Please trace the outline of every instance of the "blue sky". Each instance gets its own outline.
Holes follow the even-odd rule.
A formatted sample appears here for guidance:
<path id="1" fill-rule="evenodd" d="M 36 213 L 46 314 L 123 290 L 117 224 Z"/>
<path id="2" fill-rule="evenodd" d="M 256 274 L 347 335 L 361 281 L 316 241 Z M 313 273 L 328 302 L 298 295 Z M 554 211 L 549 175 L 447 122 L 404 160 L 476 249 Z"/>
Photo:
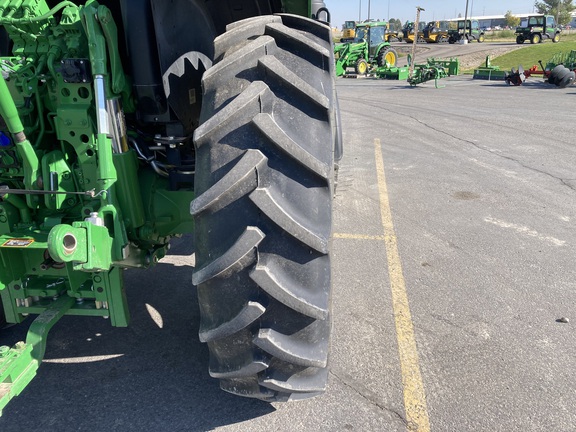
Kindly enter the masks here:
<path id="1" fill-rule="evenodd" d="M 415 19 L 416 7 L 420 6 L 426 10 L 421 13 L 421 20 L 428 21 L 446 19 L 457 17 L 460 12 L 463 17 L 467 0 L 358 0 L 324 0 L 331 13 L 332 26 L 340 28 L 345 20 L 358 20 L 361 5 L 362 15 L 362 21 L 368 17 L 368 6 L 370 2 L 370 17 L 383 19 L 394 18 L 399 18 L 402 22 Z M 508 9 L 516 14 L 533 12 L 534 0 L 469 0 L 469 9 L 473 6 L 473 15 L 494 15 L 505 14 Z M 390 15 L 388 18 L 388 7 Z"/>

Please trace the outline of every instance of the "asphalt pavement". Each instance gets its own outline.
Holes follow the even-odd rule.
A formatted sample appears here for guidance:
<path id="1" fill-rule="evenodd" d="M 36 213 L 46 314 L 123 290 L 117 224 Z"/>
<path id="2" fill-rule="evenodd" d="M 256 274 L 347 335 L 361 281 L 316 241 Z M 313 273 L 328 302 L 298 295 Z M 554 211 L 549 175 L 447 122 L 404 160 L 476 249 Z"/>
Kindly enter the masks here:
<path id="1" fill-rule="evenodd" d="M 437 90 L 431 82 L 411 89 L 402 84 L 372 80 L 341 80 L 339 90 L 350 160 L 349 189 L 341 191 L 337 212 L 339 229 L 365 234 L 370 226 L 359 214 L 371 214 L 377 222 L 375 195 L 376 177 L 368 154 L 376 139 L 380 140 L 386 173 L 387 187 L 415 334 L 431 431 L 576 431 L 574 318 L 576 297 L 574 271 L 575 244 L 576 158 L 573 122 L 574 88 L 558 89 L 532 77 L 523 87 L 509 87 L 499 82 L 472 81 L 469 77 L 454 77 L 441 82 L 445 87 Z M 379 311 L 382 321 L 390 320 L 390 305 Z M 376 258 L 368 251 L 362 251 L 365 260 Z M 389 297 L 383 280 L 381 298 Z M 556 322 L 567 317 L 570 323 Z M 380 383 L 390 383 L 390 375 Z"/>

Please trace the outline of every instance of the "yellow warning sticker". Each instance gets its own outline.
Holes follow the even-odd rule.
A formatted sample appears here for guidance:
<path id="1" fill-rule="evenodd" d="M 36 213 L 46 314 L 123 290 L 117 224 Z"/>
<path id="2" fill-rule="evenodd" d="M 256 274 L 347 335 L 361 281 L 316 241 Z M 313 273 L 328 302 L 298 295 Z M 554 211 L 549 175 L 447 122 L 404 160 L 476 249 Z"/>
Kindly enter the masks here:
<path id="1" fill-rule="evenodd" d="M 27 247 L 33 243 L 35 239 L 25 238 L 14 238 L 9 240 L 2 244 L 2 247 L 8 247 L 23 248 Z"/>

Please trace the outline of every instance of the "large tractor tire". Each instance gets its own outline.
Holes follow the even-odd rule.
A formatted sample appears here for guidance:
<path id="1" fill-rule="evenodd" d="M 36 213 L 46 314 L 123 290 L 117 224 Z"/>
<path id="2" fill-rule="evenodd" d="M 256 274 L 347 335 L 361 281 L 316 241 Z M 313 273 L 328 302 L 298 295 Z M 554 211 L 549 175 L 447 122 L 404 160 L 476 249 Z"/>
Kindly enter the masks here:
<path id="1" fill-rule="evenodd" d="M 398 55 L 395 49 L 388 47 L 389 48 L 384 48 L 378 53 L 377 62 L 378 66 L 381 67 L 383 66 L 396 67 Z"/>
<path id="2" fill-rule="evenodd" d="M 195 186 L 197 198 L 192 202 L 191 211 L 195 218 L 196 269 L 192 281 L 197 286 L 201 318 L 200 339 L 208 344 L 210 355 L 209 375 L 219 379 L 223 390 L 239 395 L 270 401 L 298 400 L 317 395 L 325 390 L 328 374 L 328 353 L 331 324 L 330 298 L 331 284 L 330 255 L 335 136 L 336 126 L 333 53 L 330 28 L 316 21 L 292 15 L 278 15 L 252 18 L 229 25 L 226 33 L 215 39 L 215 65 L 204 74 L 201 125 L 194 134 L 197 157 Z"/>

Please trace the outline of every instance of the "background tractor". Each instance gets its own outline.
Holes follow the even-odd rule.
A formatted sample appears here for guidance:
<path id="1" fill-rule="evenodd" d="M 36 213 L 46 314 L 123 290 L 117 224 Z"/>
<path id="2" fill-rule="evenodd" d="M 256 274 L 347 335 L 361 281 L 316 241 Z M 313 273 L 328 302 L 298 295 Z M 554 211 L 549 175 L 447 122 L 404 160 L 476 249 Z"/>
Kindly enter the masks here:
<path id="1" fill-rule="evenodd" d="M 480 43 L 484 42 L 485 38 L 485 33 L 480 28 L 478 20 L 467 20 L 465 25 L 465 20 L 458 20 L 455 27 L 449 30 L 448 42 L 451 44 L 458 42 L 463 39 L 465 39 L 469 42 L 476 40 Z"/>
<path id="2" fill-rule="evenodd" d="M 385 42 L 386 36 L 387 26 L 381 25 L 377 22 L 360 23 L 356 28 L 356 37 L 353 42 L 346 42 L 335 46 L 334 50 L 336 62 L 336 75 L 341 76 L 345 74 L 347 68 L 354 68 L 356 74 L 363 75 L 367 73 L 371 65 L 375 64 L 379 67 L 385 65 L 396 66 L 398 55 L 396 51 L 391 46 L 389 42 Z"/>
<path id="3" fill-rule="evenodd" d="M 199 338 L 208 345 L 210 356 L 209 372 L 226 392 L 269 401 L 301 399 L 322 393 L 326 386 L 331 317 L 330 235 L 335 163 L 342 155 L 328 10 L 322 1 L 290 0 L 121 0 L 73 2 L 0 0 L 0 309 L 7 323 L 20 323 L 39 315 L 31 324 L 26 341 L 0 348 L 0 410 L 30 382 L 43 358 L 48 330 L 64 315 L 103 317 L 113 326 L 128 326 L 130 318 L 123 282 L 123 270 L 152 268 L 168 251 L 171 239 L 185 234 L 194 247 L 196 263 L 192 273 L 200 308 Z M 168 297 L 172 290 L 193 288 L 187 279 L 179 286 L 162 286 Z"/>
<path id="4" fill-rule="evenodd" d="M 449 38 L 449 23 L 446 21 L 430 21 L 426 26 L 423 31 L 423 37 L 426 42 L 431 43 L 443 43 L 448 42 Z"/>
<path id="5" fill-rule="evenodd" d="M 354 39 L 355 37 L 356 31 L 355 33 L 356 25 L 356 21 L 345 21 L 343 28 L 342 38 L 345 39 Z"/>
<path id="6" fill-rule="evenodd" d="M 402 40 L 408 43 L 413 43 L 416 37 L 418 37 L 418 43 L 424 42 L 424 30 L 426 27 L 426 23 L 422 21 L 418 23 L 419 30 L 418 28 L 417 36 L 415 36 L 414 27 L 414 22 L 407 21 L 404 26 L 402 30 Z"/>
<path id="7" fill-rule="evenodd" d="M 516 40 L 517 44 L 523 44 L 527 39 L 533 44 L 541 43 L 545 39 L 549 39 L 555 43 L 559 42 L 560 38 L 561 29 L 556 26 L 555 18 L 550 15 L 534 15 L 522 20 L 516 31 Z"/>
<path id="8" fill-rule="evenodd" d="M 384 42 L 390 42 L 394 39 L 398 39 L 398 32 L 391 30 L 389 23 L 385 21 L 373 20 L 365 20 L 364 22 L 356 24 L 356 28 L 355 33 L 357 34 L 359 33 L 362 38 L 366 38 L 368 32 L 368 28 L 373 29 L 383 27 L 383 31 L 380 29 L 372 31 L 373 37 L 378 37 L 382 36 Z"/>

